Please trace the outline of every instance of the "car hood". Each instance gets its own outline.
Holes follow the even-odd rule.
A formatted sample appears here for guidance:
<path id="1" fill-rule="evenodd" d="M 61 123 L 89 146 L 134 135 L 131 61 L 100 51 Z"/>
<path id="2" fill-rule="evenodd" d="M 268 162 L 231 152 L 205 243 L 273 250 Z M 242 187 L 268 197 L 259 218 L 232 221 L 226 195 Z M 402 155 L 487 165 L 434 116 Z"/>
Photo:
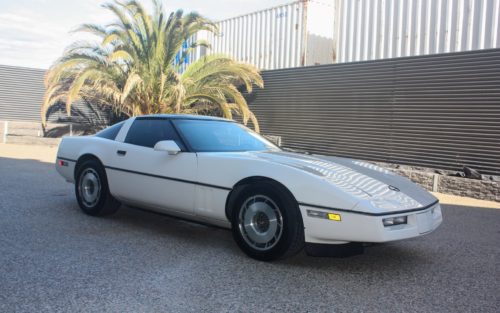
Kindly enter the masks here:
<path id="1" fill-rule="evenodd" d="M 363 161 L 338 157 L 334 157 L 318 155 L 310 155 L 278 151 L 269 152 L 255 152 L 255 157 L 295 168 L 313 175 L 330 183 L 344 192 L 371 204 L 378 212 L 387 212 L 397 210 L 404 210 L 421 208 L 436 202 L 436 198 L 426 190 L 405 178 L 373 164 Z"/>

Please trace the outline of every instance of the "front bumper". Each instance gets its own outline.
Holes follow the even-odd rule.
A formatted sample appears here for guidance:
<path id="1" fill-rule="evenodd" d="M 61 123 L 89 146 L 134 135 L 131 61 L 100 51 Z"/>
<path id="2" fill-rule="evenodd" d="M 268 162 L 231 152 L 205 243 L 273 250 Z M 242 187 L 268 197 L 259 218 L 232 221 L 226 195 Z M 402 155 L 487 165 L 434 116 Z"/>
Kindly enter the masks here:
<path id="1" fill-rule="evenodd" d="M 442 222 L 442 214 L 440 205 L 438 203 L 424 210 L 407 213 L 402 213 L 390 215 L 376 216 L 362 214 L 354 212 L 339 212 L 334 209 L 320 209 L 301 204 L 300 209 L 302 214 L 305 230 L 305 241 L 309 243 L 334 244 L 339 244 L 347 242 L 386 242 L 410 238 L 428 234 L 437 228 Z M 340 215 L 340 220 L 331 220 L 323 218 L 308 216 L 308 210 L 320 211 Z M 393 226 L 383 226 L 383 219 L 397 216 L 407 216 L 407 223 Z"/>

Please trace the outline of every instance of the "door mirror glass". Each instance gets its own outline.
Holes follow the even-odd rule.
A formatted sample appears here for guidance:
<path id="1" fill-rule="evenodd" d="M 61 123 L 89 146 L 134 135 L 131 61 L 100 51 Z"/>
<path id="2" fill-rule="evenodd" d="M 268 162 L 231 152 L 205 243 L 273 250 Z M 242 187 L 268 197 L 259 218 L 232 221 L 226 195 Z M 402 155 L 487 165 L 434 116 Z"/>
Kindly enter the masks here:
<path id="1" fill-rule="evenodd" d="M 174 140 L 165 140 L 164 141 L 160 141 L 155 144 L 154 149 L 156 151 L 162 151 L 166 152 L 170 155 L 174 155 L 179 153 L 181 150 Z"/>

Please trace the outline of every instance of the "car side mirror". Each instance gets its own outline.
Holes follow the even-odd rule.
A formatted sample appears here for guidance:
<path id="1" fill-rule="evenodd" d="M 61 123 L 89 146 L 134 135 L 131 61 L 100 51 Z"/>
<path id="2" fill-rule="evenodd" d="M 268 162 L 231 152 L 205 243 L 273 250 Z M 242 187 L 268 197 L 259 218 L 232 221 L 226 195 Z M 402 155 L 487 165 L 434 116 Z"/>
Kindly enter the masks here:
<path id="1" fill-rule="evenodd" d="M 174 140 L 165 140 L 164 141 L 160 141 L 155 144 L 154 149 L 156 151 L 162 151 L 166 152 L 170 155 L 174 155 L 178 154 L 181 150 Z"/>

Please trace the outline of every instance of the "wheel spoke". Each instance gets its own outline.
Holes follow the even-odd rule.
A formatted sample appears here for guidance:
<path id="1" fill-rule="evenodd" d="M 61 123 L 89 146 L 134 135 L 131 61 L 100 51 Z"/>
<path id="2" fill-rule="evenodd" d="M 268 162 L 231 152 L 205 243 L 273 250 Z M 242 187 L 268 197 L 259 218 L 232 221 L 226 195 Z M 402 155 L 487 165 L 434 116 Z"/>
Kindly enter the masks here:
<path id="1" fill-rule="evenodd" d="M 273 200 L 266 196 L 262 195 L 255 195 L 248 198 L 242 205 L 239 215 L 239 226 L 240 232 L 244 240 L 254 249 L 263 251 L 268 250 L 275 246 L 281 237 L 283 229 L 282 226 L 283 225 L 282 216 L 279 208 Z"/>

